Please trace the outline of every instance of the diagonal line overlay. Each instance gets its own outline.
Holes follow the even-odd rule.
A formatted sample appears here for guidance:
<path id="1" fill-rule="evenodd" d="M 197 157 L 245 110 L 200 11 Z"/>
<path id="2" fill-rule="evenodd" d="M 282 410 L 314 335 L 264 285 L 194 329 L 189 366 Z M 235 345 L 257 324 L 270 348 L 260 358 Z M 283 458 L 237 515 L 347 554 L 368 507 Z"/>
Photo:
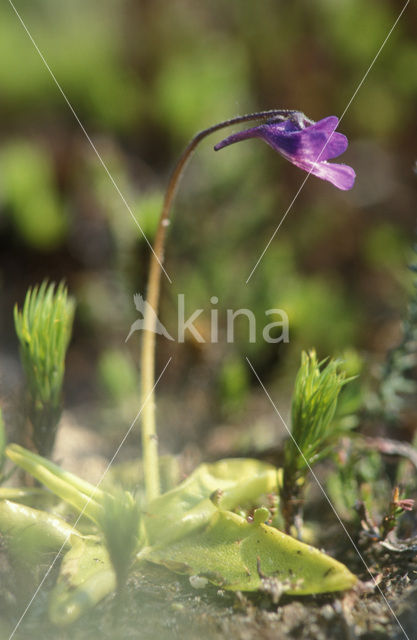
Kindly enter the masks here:
<path id="1" fill-rule="evenodd" d="M 272 234 L 264 249 L 260 255 L 246 280 L 247 285 L 268 249 L 289 213 L 307 181 L 319 161 L 322 154 L 332 138 L 335 130 L 333 130 L 313 164 L 310 170 L 305 177 L 285 212 L 278 225 Z M 411 0 L 406 0 L 406 1 L 402 9 L 373 59 L 368 68 L 351 97 L 348 102 L 339 119 L 338 127 L 369 74 L 395 28 L 406 9 L 410 1 Z"/>
<path id="2" fill-rule="evenodd" d="M 81 129 L 103 168 L 133 220 L 140 231 L 144 239 L 154 255 L 169 282 L 172 283 L 172 281 L 155 252 L 151 244 L 123 194 L 109 170 L 107 165 L 100 154 L 80 119 L 45 58 L 28 29 L 28 28 L 11 0 L 8 0 L 17 17 L 35 49 L 67 105 Z"/>
<path id="3" fill-rule="evenodd" d="M 252 372 L 266 395 L 276 414 L 277 414 L 297 449 L 307 466 L 310 472 L 322 493 L 332 510 L 357 554 L 370 576 L 372 581 L 382 597 L 387 607 L 407 640 L 411 640 L 404 629 L 399 620 L 381 589 L 377 583 L 366 562 L 344 524 L 341 519 L 336 509 L 327 494 L 324 488 L 302 451 L 289 428 L 275 404 L 259 376 L 248 357 L 245 358 Z"/>
<path id="4" fill-rule="evenodd" d="M 97 489 L 99 488 L 103 480 L 113 463 L 119 452 L 134 426 L 150 397 L 164 374 L 172 359 L 172 355 L 168 360 L 158 377 L 152 389 L 148 394 L 130 426 L 117 448 L 115 452 L 101 476 L 93 491 L 73 525 L 72 530 L 75 530 L 76 526 L 83 515 L 88 505 L 93 498 Z M 64 542 L 56 554 L 53 560 L 41 581 L 16 624 L 8 640 L 12 640 L 22 621 L 32 604 L 42 587 L 69 539 L 72 533 L 69 533 Z"/>

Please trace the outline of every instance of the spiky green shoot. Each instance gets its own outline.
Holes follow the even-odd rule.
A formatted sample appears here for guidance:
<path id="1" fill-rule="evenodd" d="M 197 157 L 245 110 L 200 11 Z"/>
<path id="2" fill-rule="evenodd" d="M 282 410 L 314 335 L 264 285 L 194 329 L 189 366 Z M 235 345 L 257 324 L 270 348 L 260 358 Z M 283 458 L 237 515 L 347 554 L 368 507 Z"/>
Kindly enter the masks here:
<path id="1" fill-rule="evenodd" d="M 291 437 L 286 442 L 284 452 L 283 482 L 281 490 L 282 508 L 287 534 L 296 522 L 301 510 L 302 494 L 306 476 L 310 467 L 328 455 L 335 441 L 343 431 L 334 421 L 338 398 L 341 390 L 348 380 L 340 367 L 340 361 L 334 360 L 319 362 L 314 350 L 308 353 L 302 352 L 300 368 L 296 378 L 291 411 Z"/>
<path id="2" fill-rule="evenodd" d="M 139 538 L 140 506 L 136 499 L 128 492 L 121 490 L 114 494 L 106 494 L 101 504 L 103 508 L 98 523 L 103 533 L 106 546 L 116 577 L 117 591 L 121 593 L 127 581 L 128 573 L 139 545 Z"/>
<path id="3" fill-rule="evenodd" d="M 40 455 L 50 456 L 53 446 L 62 408 L 62 388 L 65 366 L 65 357 L 71 335 L 75 306 L 73 299 L 69 298 L 65 284 L 61 282 L 55 289 L 55 283 L 45 282 L 28 290 L 22 310 L 15 306 L 14 315 L 16 332 L 19 339 L 21 359 L 27 382 L 27 417 L 30 423 L 33 442 Z"/>

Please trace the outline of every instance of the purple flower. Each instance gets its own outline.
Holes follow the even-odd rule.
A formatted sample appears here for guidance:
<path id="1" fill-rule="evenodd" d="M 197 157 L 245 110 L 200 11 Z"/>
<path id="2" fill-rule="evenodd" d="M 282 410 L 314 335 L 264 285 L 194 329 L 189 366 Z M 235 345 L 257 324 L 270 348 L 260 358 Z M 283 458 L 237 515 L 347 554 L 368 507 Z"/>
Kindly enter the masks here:
<path id="1" fill-rule="evenodd" d="M 216 151 L 226 146 L 245 139 L 256 137 L 261 138 L 280 154 L 292 163 L 302 169 L 332 183 L 341 190 L 347 190 L 352 189 L 356 175 L 352 167 L 343 164 L 331 163 L 327 161 L 340 155 L 346 150 L 348 143 L 346 136 L 335 131 L 339 121 L 336 116 L 329 116 L 315 123 L 305 118 L 303 114 L 297 112 L 294 116 L 283 121 L 272 121 L 231 135 L 214 147 Z"/>
<path id="2" fill-rule="evenodd" d="M 400 509 L 409 511 L 413 510 L 415 501 L 412 499 L 404 499 L 400 500 L 396 500 L 394 504 Z"/>

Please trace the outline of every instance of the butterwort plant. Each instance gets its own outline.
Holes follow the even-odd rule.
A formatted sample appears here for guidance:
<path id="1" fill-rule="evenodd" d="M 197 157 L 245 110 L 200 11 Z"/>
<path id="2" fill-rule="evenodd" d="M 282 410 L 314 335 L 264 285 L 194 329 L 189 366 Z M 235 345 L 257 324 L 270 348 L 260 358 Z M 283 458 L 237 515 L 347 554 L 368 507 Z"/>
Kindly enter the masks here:
<path id="1" fill-rule="evenodd" d="M 113 487 L 103 490 L 62 469 L 50 461 L 15 444 L 10 444 L 5 451 L 9 458 L 81 514 L 72 529 L 57 516 L 52 517 L 25 505 L 16 505 L 4 500 L 0 515 L 0 534 L 8 534 L 12 528 L 43 532 L 35 547 L 41 551 L 46 530 L 54 550 L 65 552 L 57 582 L 50 595 L 49 616 L 55 624 L 69 624 L 116 588 L 120 594 L 132 563 L 153 562 L 225 589 L 242 591 L 271 590 L 271 581 L 289 594 L 307 594 L 346 590 L 354 586 L 358 580 L 344 565 L 322 552 L 284 533 L 271 525 L 272 516 L 262 503 L 268 494 L 281 495 L 283 473 L 270 463 L 249 459 L 227 459 L 199 466 L 182 482 L 161 494 L 155 414 L 155 334 L 167 225 L 176 191 L 183 171 L 196 146 L 208 135 L 228 126 L 258 120 L 264 124 L 232 136 L 217 145 L 217 149 L 250 137 L 261 137 L 295 165 L 346 190 L 353 186 L 354 172 L 349 166 L 327 163 L 347 147 L 346 137 L 334 132 L 338 118 L 331 117 L 315 123 L 295 110 L 273 110 L 241 116 L 217 124 L 198 133 L 190 142 L 177 162 L 168 185 L 152 251 L 143 324 L 144 328 L 141 356 L 142 443 L 145 495 L 140 501 L 126 492 L 121 494 Z M 320 372 L 320 363 L 310 356 L 312 376 L 324 386 L 329 377 L 336 376 L 328 401 L 320 415 L 331 416 L 342 381 L 333 365 Z M 328 433 L 328 421 L 323 418 L 313 434 Z M 303 385 L 295 395 L 300 401 L 311 398 Z M 90 520 L 96 535 L 85 529 L 81 515 Z M 314 456 L 316 450 L 306 447 L 312 440 L 307 436 L 304 449 Z M 302 432 L 310 427 L 302 414 Z M 294 452 L 289 450 L 286 475 L 292 459 Z"/>
<path id="2" fill-rule="evenodd" d="M 141 360 L 143 417 L 142 422 L 142 442 L 147 495 L 148 500 L 159 496 L 159 484 L 154 392 L 155 382 L 154 372 L 155 364 L 155 341 L 157 313 L 159 304 L 160 282 L 163 266 L 165 241 L 169 219 L 175 194 L 185 167 L 196 147 L 207 136 L 227 127 L 251 121 L 263 121 L 259 125 L 233 134 L 214 146 L 216 151 L 237 142 L 251 138 L 261 138 L 282 156 L 301 169 L 331 183 L 341 190 L 348 190 L 353 187 L 356 175 L 354 169 L 347 165 L 327 162 L 343 153 L 348 145 L 347 137 L 336 131 L 339 121 L 336 116 L 330 116 L 316 122 L 307 117 L 299 110 L 265 110 L 221 122 L 203 130 L 194 136 L 181 155 L 173 171 L 167 188 L 155 239 L 149 273 L 147 293 L 147 305 L 144 316 L 144 330 Z"/>

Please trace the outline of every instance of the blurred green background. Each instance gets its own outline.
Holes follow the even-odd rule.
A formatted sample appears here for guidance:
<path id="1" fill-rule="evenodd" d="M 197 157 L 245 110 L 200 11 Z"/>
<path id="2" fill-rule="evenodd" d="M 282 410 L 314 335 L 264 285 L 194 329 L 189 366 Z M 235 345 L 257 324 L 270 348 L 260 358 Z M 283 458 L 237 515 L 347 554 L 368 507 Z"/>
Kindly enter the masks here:
<path id="1" fill-rule="evenodd" d="M 290 344 L 249 344 L 244 318 L 234 344 L 201 345 L 190 338 L 184 345 L 158 339 L 158 372 L 172 354 L 172 362 L 158 390 L 158 411 L 162 448 L 176 452 L 195 443 L 212 452 L 230 449 L 246 438 L 248 447 L 268 446 L 279 436 L 266 427 L 274 413 L 244 361 L 247 354 L 284 413 L 301 349 L 316 347 L 321 357 L 356 349 L 368 362 L 377 362 L 398 339 L 400 322 L 412 284 L 407 268 L 414 242 L 417 78 L 417 7 L 411 2 L 339 126 L 351 143 L 341 161 L 354 166 L 358 178 L 353 190 L 345 193 L 310 177 L 249 283 L 244 282 L 304 179 L 304 174 L 260 142 L 249 141 L 216 154 L 212 149 L 223 133 L 204 141 L 186 172 L 176 202 L 165 263 L 173 284 L 163 279 L 161 319 L 171 333 L 176 333 L 176 294 L 184 293 L 187 311 L 205 308 L 196 326 L 208 338 L 210 297 L 217 295 L 220 323 L 224 331 L 226 309 L 251 308 L 263 327 L 265 309 L 284 308 L 290 319 Z M 238 1 L 144 0 L 17 0 L 16 7 L 146 234 L 152 240 L 169 172 L 186 143 L 199 130 L 235 115 L 271 108 L 296 108 L 315 120 L 344 110 L 401 9 L 395 0 Z M 8 405 L 14 403 L 20 378 L 12 319 L 13 303 L 22 304 L 26 288 L 44 279 L 65 279 L 78 304 L 66 375 L 66 405 L 91 426 L 118 441 L 139 407 L 137 362 L 141 345 L 138 332 L 124 343 L 131 324 L 137 317 L 132 294 L 144 291 L 150 250 L 8 2 L 0 5 L 0 180 L 1 394 Z"/>

